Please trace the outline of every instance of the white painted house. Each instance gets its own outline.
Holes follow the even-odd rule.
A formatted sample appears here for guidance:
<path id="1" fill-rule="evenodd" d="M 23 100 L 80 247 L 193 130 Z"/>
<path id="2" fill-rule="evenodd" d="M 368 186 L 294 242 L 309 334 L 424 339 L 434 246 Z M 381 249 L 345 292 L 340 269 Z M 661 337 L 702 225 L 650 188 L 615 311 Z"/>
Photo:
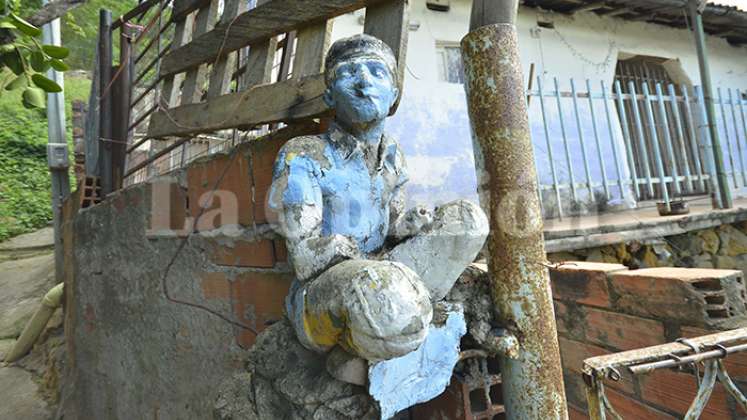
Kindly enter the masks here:
<path id="1" fill-rule="evenodd" d="M 684 0 L 523 0 L 517 22 L 524 75 L 530 98 L 530 120 L 546 218 L 558 216 L 558 201 L 564 214 L 602 210 L 609 205 L 632 207 L 641 201 L 666 198 L 670 200 L 709 192 L 713 166 L 698 93 L 700 74 L 693 32 L 689 30 Z M 411 0 L 410 30 L 403 100 L 396 115 L 388 122 L 388 130 L 399 137 L 407 155 L 411 176 L 410 194 L 412 201 L 435 204 L 458 197 L 475 197 L 476 185 L 468 117 L 462 81 L 459 42 L 468 30 L 471 0 Z M 747 100 L 747 0 L 724 0 L 708 4 L 703 15 L 713 87 L 720 90 L 723 100 L 716 103 L 717 119 L 726 168 L 735 191 L 747 185 L 747 124 L 745 118 Z M 334 39 L 362 32 L 363 11 L 337 17 L 332 30 Z M 667 187 L 665 195 L 659 181 L 662 170 Z M 662 101 L 657 101 L 656 83 L 662 89 Z M 620 101 L 615 95 L 615 82 L 620 82 Z M 649 98 L 644 97 L 643 87 L 649 88 Z M 638 96 L 630 97 L 631 87 Z M 592 94 L 589 100 L 587 78 Z"/>

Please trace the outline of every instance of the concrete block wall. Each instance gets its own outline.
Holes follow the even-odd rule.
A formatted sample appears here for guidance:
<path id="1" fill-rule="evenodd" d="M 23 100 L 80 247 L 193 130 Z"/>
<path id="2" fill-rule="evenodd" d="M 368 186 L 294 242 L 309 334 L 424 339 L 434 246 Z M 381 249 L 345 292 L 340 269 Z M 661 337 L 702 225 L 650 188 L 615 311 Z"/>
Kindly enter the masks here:
<path id="1" fill-rule="evenodd" d="M 205 157 L 174 173 L 118 191 L 98 205 L 74 212 L 74 198 L 66 205 L 66 252 L 71 258 L 66 270 L 66 339 L 68 354 L 63 412 L 66 418 L 211 418 L 219 384 L 243 366 L 247 351 L 255 342 L 255 334 L 241 324 L 257 332 L 283 317 L 284 299 L 292 279 L 284 242 L 269 225 L 264 203 L 271 180 L 271 169 L 278 150 L 286 139 L 310 132 L 314 125 L 282 129 L 277 134 L 241 145 L 233 152 Z"/>
<path id="2" fill-rule="evenodd" d="M 584 384 L 581 373 L 583 359 L 591 357 L 671 342 L 680 337 L 692 337 L 743 326 L 747 316 L 744 276 L 741 271 L 708 269 L 658 268 L 631 270 L 619 264 L 584 262 L 571 262 L 550 270 L 567 398 L 570 408 L 571 419 L 587 419 Z M 619 382 L 605 381 L 606 393 L 614 408 L 626 419 L 681 419 L 696 394 L 696 379 L 691 373 L 668 370 L 661 370 L 650 374 L 637 377 L 624 373 Z M 701 419 L 745 418 L 736 404 L 718 382 Z M 726 359 L 728 371 L 743 390 L 747 390 L 747 353 L 731 355 Z"/>

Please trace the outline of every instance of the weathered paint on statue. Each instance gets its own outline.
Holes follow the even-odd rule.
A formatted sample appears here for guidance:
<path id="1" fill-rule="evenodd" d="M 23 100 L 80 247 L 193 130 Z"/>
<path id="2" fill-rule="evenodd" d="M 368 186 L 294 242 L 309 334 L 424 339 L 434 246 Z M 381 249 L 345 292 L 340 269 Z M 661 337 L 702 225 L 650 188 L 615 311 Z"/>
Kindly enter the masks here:
<path id="1" fill-rule="evenodd" d="M 439 333 L 428 339 L 435 304 L 446 295 L 462 271 L 475 257 L 484 243 L 488 228 L 487 219 L 478 206 L 466 201 L 456 201 L 440 207 L 435 212 L 419 207 L 404 211 L 403 185 L 407 180 L 405 160 L 397 141 L 384 134 L 384 123 L 399 94 L 396 62 L 391 50 L 381 41 L 366 34 L 334 42 L 325 60 L 326 89 L 324 100 L 336 113 L 328 133 L 291 139 L 280 151 L 275 165 L 269 206 L 278 212 L 281 229 L 286 239 L 296 279 L 287 300 L 288 314 L 299 339 L 307 347 L 323 353 L 338 345 L 350 353 L 374 363 L 382 362 L 377 371 L 417 369 L 425 371 L 424 378 L 433 377 L 433 366 L 401 367 L 396 360 L 414 351 L 424 352 L 430 341 L 433 348 L 444 348 L 446 336 L 457 353 L 464 322 L 458 310 L 452 312 L 457 320 L 438 328 L 450 328 L 454 334 Z M 443 377 L 436 386 L 444 389 L 456 358 L 444 354 L 442 358 L 448 366 L 438 365 Z"/>

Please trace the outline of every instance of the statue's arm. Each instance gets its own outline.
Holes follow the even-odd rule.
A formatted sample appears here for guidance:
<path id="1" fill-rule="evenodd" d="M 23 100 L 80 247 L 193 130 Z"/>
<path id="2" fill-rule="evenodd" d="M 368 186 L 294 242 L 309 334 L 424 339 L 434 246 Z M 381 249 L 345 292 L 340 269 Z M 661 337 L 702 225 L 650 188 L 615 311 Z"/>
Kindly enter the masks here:
<path id="1" fill-rule="evenodd" d="M 358 257 L 359 253 L 357 246 L 352 240 L 341 235 L 322 236 L 323 210 L 322 192 L 318 182 L 319 165 L 307 156 L 286 157 L 290 155 L 281 151 L 275 165 L 272 186 L 270 192 L 270 208 L 277 212 L 280 231 L 285 238 L 290 257 L 297 279 L 301 281 L 306 281 L 313 278 L 321 272 L 343 260 Z"/>

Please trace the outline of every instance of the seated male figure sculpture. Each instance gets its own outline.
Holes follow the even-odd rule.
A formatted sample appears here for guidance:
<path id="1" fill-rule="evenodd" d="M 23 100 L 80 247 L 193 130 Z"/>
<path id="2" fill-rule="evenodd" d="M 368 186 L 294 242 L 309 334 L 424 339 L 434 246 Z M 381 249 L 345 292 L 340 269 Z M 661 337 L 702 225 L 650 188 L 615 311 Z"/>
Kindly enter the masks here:
<path id="1" fill-rule="evenodd" d="M 487 219 L 479 207 L 467 201 L 452 202 L 431 211 L 419 206 L 404 212 L 404 184 L 408 180 L 404 157 L 397 142 L 384 133 L 384 122 L 399 96 L 396 60 L 390 48 L 379 39 L 366 35 L 358 35 L 334 42 L 325 58 L 325 101 L 336 113 L 327 133 L 291 139 L 280 151 L 275 164 L 269 207 L 278 212 L 280 228 L 286 240 L 295 277 L 287 302 L 288 315 L 300 341 L 307 348 L 324 353 L 337 345 L 354 355 L 373 362 L 392 359 L 415 351 L 427 337 L 433 314 L 433 305 L 445 296 L 463 270 L 476 257 L 488 233 Z"/>

